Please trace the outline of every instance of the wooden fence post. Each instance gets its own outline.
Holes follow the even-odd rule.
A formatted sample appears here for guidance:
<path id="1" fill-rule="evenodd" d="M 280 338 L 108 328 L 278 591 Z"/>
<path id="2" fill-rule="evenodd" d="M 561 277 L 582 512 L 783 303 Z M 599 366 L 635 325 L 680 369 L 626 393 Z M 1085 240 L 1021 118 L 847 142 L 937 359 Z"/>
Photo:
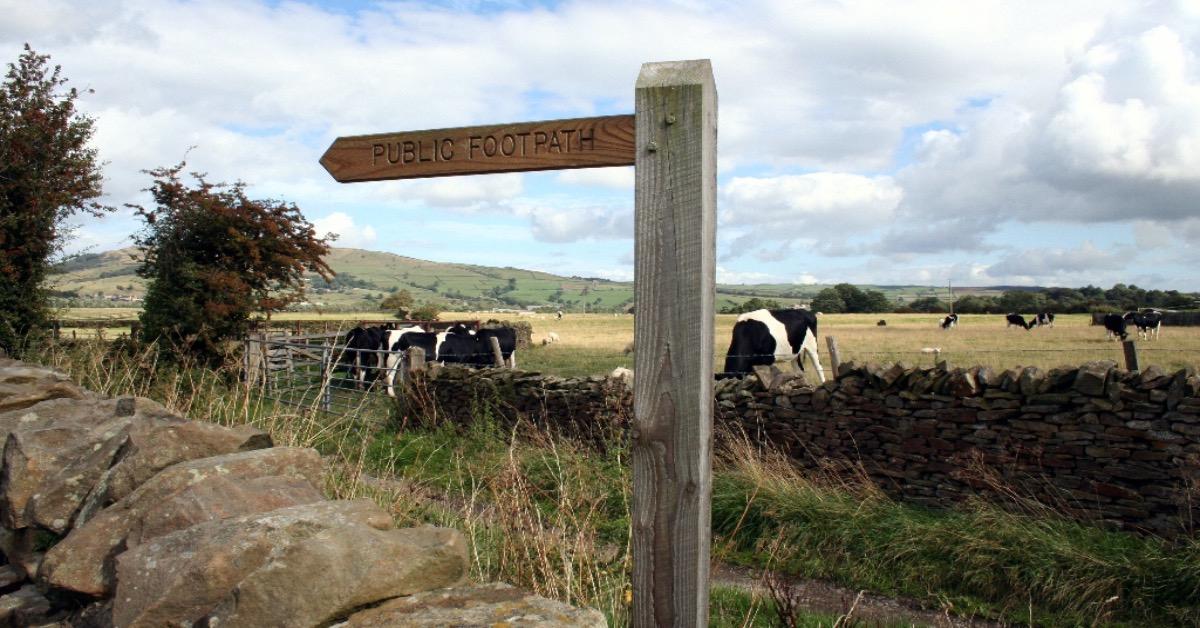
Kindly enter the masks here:
<path id="1" fill-rule="evenodd" d="M 1139 371 L 1139 358 L 1137 348 L 1136 341 L 1132 340 L 1125 340 L 1123 343 L 1124 354 L 1126 369 L 1129 371 Z"/>
<path id="2" fill-rule="evenodd" d="M 498 338 L 494 336 L 490 336 L 489 339 L 490 346 L 494 361 L 494 366 L 498 368 L 502 368 L 506 365 L 503 357 Z"/>
<path id="3" fill-rule="evenodd" d="M 840 354 L 836 338 L 835 336 L 830 335 L 826 337 L 826 341 L 830 358 L 830 366 L 832 370 L 832 379 L 837 379 L 840 368 L 841 362 Z"/>
<path id="4" fill-rule="evenodd" d="M 709 60 L 644 63 L 636 84 L 635 231 L 635 336 L 634 423 L 632 431 L 632 626 L 707 626 L 711 527 L 711 477 L 715 242 L 717 94 Z"/>
<path id="5" fill-rule="evenodd" d="M 423 370 L 425 366 L 425 351 L 421 348 L 416 346 L 407 348 L 405 356 L 407 372 L 405 374 L 405 379 L 411 373 Z"/>
<path id="6" fill-rule="evenodd" d="M 329 344 L 322 345 L 321 358 L 321 408 L 326 411 L 331 410 L 332 362 L 332 349 Z"/>

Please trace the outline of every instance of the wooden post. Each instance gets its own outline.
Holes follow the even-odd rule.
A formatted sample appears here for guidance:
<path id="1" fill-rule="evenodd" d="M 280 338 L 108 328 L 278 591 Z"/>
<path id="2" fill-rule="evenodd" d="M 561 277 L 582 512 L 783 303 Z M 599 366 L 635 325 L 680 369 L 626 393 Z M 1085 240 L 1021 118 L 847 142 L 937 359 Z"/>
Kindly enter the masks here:
<path id="1" fill-rule="evenodd" d="M 421 347 L 409 347 L 406 351 L 406 363 L 407 373 L 417 372 L 425 368 L 425 352 Z"/>
<path id="2" fill-rule="evenodd" d="M 332 352 L 330 345 L 322 345 L 321 358 L 321 408 L 327 412 L 331 409 Z"/>
<path id="3" fill-rule="evenodd" d="M 505 364 L 498 338 L 494 336 L 490 336 L 489 339 L 490 346 L 494 361 L 494 366 L 498 368 L 503 368 Z"/>
<path id="4" fill-rule="evenodd" d="M 1132 340 L 1123 340 L 1124 357 L 1127 371 L 1139 371 L 1139 358 L 1137 348 L 1136 341 Z"/>
<path id="5" fill-rule="evenodd" d="M 58 320 L 54 320 L 52 323 L 52 338 L 57 341 L 60 337 L 61 331 L 61 322 Z"/>
<path id="6" fill-rule="evenodd" d="M 831 379 L 837 379 L 840 368 L 841 362 L 840 354 L 836 338 L 835 336 L 830 335 L 826 337 L 826 341 L 830 358 L 830 367 L 832 370 L 832 375 Z"/>
<path id="7" fill-rule="evenodd" d="M 634 409 L 631 458 L 633 481 L 632 510 L 633 593 L 631 623 L 634 627 L 707 626 L 711 524 L 711 478 L 715 241 L 717 96 L 709 60 L 643 64 L 636 86 L 635 291 L 636 295 Z"/>

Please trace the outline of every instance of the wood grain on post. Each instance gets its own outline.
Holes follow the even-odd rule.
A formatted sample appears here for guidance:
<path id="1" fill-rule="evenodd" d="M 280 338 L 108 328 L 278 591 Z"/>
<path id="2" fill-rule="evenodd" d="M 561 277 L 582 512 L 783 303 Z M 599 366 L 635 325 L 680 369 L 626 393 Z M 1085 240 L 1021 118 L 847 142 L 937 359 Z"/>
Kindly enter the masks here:
<path id="1" fill-rule="evenodd" d="M 831 335 L 826 337 L 826 341 L 830 358 L 830 367 L 832 371 L 832 379 L 837 379 L 840 368 L 841 362 L 840 354 L 836 338 L 837 337 Z"/>
<path id="2" fill-rule="evenodd" d="M 410 347 L 406 350 L 407 368 L 408 373 L 416 372 L 424 369 L 425 365 L 425 352 L 421 347 Z"/>
<path id="3" fill-rule="evenodd" d="M 378 134 L 336 138 L 319 161 L 338 182 L 349 182 L 434 177 L 473 174 L 634 165 L 634 115 L 615 115 L 610 116 Z"/>
<path id="4" fill-rule="evenodd" d="M 489 342 L 494 361 L 494 366 L 498 368 L 502 368 L 506 365 L 503 357 L 498 338 L 494 336 L 489 336 Z"/>
<path id="5" fill-rule="evenodd" d="M 707 626 L 711 520 L 711 478 L 715 240 L 717 96 L 709 60 L 643 64 L 635 89 L 637 136 L 635 207 L 635 341 L 634 420 L 631 459 L 633 478 L 632 513 L 633 591 L 632 626 Z"/>
<path id="6" fill-rule="evenodd" d="M 1123 344 L 1124 356 L 1127 371 L 1140 371 L 1139 358 L 1136 343 L 1134 340 L 1124 340 Z"/>

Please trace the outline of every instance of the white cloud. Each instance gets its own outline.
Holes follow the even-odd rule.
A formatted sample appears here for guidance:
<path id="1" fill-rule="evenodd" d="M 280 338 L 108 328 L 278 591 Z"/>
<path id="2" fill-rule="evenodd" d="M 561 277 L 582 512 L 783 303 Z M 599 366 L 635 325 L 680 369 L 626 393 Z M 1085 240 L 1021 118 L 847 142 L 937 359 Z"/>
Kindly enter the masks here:
<path id="1" fill-rule="evenodd" d="M 568 170 L 562 172 L 557 176 L 558 182 L 570 186 L 590 186 L 632 191 L 635 183 L 634 171 L 633 167 L 622 167 L 618 168 L 599 168 Z"/>
<path id="2" fill-rule="evenodd" d="M 890 177 L 821 172 L 811 174 L 770 177 L 735 177 L 723 188 L 720 223 L 736 235 L 727 257 L 736 257 L 753 250 L 760 261 L 781 260 L 792 243 L 801 242 L 822 247 L 828 252 L 847 243 L 852 238 L 873 233 L 889 221 L 904 193 Z M 764 243 L 783 242 L 783 246 L 769 247 Z"/>
<path id="3" fill-rule="evenodd" d="M 783 281 L 778 277 L 770 273 L 754 271 L 739 271 L 728 269 L 719 265 L 716 268 L 716 282 L 726 284 L 745 284 L 768 283 L 778 283 Z"/>
<path id="4" fill-rule="evenodd" d="M 481 214 L 519 226 L 527 243 L 630 237 L 629 210 L 581 206 L 584 195 L 633 188 L 632 168 L 569 171 L 546 179 L 508 175 L 349 185 L 334 184 L 316 160 L 334 136 L 631 111 L 637 67 L 648 60 L 711 57 L 720 95 L 721 243 L 728 256 L 796 268 L 827 279 L 916 278 L 1001 263 L 1014 234 L 1053 221 L 1061 251 L 1074 250 L 1099 223 L 1130 224 L 1129 238 L 1156 244 L 1174 281 L 1197 281 L 1177 260 L 1194 259 L 1200 230 L 1195 216 L 1200 190 L 1200 13 L 1192 3 L 1104 0 L 941 2 L 758 0 L 742 3 L 576 1 L 545 7 L 516 3 L 477 12 L 478 3 L 380 3 L 336 11 L 305 2 L 141 0 L 0 2 L 0 56 L 12 61 L 27 40 L 62 64 L 73 85 L 95 89 L 79 102 L 97 120 L 95 144 L 106 166 L 108 203 L 145 202 L 143 169 L 177 163 L 190 145 L 189 166 L 217 180 L 248 180 L 253 194 L 293 200 L 312 214 L 393 212 L 397 220 L 422 220 L 429 210 Z M 126 211 L 96 225 L 107 234 L 138 226 Z M 623 46 L 612 46 L 612 32 L 621 32 Z"/>
<path id="5" fill-rule="evenodd" d="M 628 208 L 588 207 L 532 207 L 525 210 L 528 214 L 534 238 L 542 242 L 559 243 L 571 242 L 589 239 L 612 239 L 633 238 L 633 212 Z"/>
<path id="6" fill-rule="evenodd" d="M 367 225 L 358 225 L 351 216 L 341 212 L 334 213 L 311 220 L 318 235 L 323 238 L 327 233 L 336 234 L 335 246 L 354 248 L 362 248 L 374 245 L 377 240 L 377 233 L 374 227 Z"/>

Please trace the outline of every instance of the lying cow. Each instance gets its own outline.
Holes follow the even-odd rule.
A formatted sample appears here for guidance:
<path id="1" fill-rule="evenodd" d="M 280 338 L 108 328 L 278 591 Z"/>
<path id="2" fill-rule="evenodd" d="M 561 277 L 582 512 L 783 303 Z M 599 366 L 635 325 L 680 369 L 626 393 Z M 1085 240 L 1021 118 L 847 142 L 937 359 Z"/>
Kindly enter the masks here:
<path id="1" fill-rule="evenodd" d="M 958 322 L 958 314 L 952 313 L 943 318 L 940 324 L 941 329 L 946 330 L 952 329 L 956 327 Z"/>
<path id="2" fill-rule="evenodd" d="M 1158 339 L 1163 317 L 1162 313 L 1156 310 L 1145 310 L 1140 312 L 1131 311 L 1126 313 L 1123 318 L 1127 324 L 1132 324 L 1136 326 L 1139 337 L 1149 341 L 1152 334 L 1154 339 Z"/>
<path id="3" fill-rule="evenodd" d="M 804 371 L 803 357 L 807 355 L 820 381 L 824 383 L 825 377 L 819 362 L 816 342 L 817 320 L 815 315 L 806 310 L 798 309 L 783 309 L 771 310 L 761 309 L 741 314 L 735 323 L 724 367 L 725 376 L 742 376 L 750 373 L 755 365 L 771 365 L 778 359 L 795 360 L 798 367 Z"/>
<path id="4" fill-rule="evenodd" d="M 1112 340 L 1118 337 L 1123 341 L 1127 338 L 1127 324 L 1125 318 L 1118 314 L 1107 314 L 1104 318 L 1104 326 L 1106 330 L 1106 339 Z"/>
<path id="5" fill-rule="evenodd" d="M 1016 326 L 1020 327 L 1028 331 L 1032 328 L 1032 324 L 1026 322 L 1023 316 L 1015 313 L 1010 313 L 1006 315 L 1007 327 Z"/>

